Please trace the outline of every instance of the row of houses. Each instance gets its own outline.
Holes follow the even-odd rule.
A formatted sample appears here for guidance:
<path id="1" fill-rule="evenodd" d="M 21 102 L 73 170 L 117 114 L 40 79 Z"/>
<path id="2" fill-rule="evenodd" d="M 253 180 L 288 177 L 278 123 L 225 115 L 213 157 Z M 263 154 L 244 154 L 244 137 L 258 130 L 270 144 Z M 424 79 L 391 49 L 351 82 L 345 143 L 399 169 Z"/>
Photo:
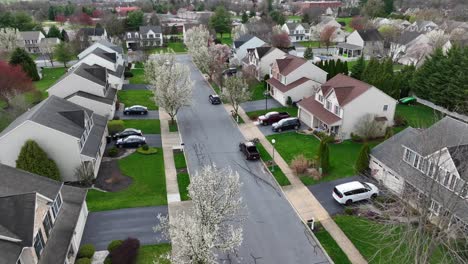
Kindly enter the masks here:
<path id="1" fill-rule="evenodd" d="M 96 178 L 106 145 L 107 123 L 113 116 L 115 111 L 117 90 L 122 88 L 126 63 L 122 48 L 104 40 L 99 40 L 78 55 L 79 61 L 69 69 L 67 73 L 48 89 L 49 97 L 20 116 L 0 133 L 0 209 L 2 213 L 0 220 L 0 263 L 45 263 L 74 263 L 79 247 L 88 212 L 85 200 L 87 190 L 74 187 L 17 169 L 16 161 L 23 145 L 29 140 L 33 140 L 56 162 L 63 182 L 75 182 L 81 180 L 75 172 L 77 168 L 84 166 L 92 170 Z"/>

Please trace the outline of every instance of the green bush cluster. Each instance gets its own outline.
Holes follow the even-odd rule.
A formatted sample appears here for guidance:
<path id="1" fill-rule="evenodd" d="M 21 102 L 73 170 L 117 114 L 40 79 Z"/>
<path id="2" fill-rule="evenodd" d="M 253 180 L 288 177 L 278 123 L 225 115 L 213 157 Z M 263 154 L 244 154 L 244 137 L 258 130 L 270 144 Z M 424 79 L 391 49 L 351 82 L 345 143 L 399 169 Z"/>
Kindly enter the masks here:
<path id="1" fill-rule="evenodd" d="M 117 156 L 119 152 L 117 148 L 115 146 L 111 148 L 108 152 L 108 156 L 111 157 L 115 157 Z"/>
<path id="2" fill-rule="evenodd" d="M 112 120 L 108 122 L 108 131 L 110 135 L 113 135 L 125 129 L 124 121 L 122 120 Z"/>
<path id="3" fill-rule="evenodd" d="M 81 259 L 82 258 L 86 258 L 91 259 L 93 256 L 95 252 L 95 248 L 94 245 L 90 244 L 85 244 L 84 246 L 83 244 L 78 252 L 77 257 Z"/>
<path id="4" fill-rule="evenodd" d="M 363 172 L 367 170 L 369 166 L 369 158 L 370 148 L 368 144 L 366 142 L 361 148 L 356 161 L 355 170 L 358 174 Z"/>
<path id="5" fill-rule="evenodd" d="M 28 140 L 21 149 L 20 153 L 16 162 L 16 167 L 23 170 L 43 176 L 56 180 L 60 181 L 60 173 L 58 168 L 56 164 L 53 160 L 49 158 L 47 154 L 36 142 L 32 140 Z"/>
<path id="6" fill-rule="evenodd" d="M 33 80 L 31 81 L 36 81 L 40 80 L 40 79 L 35 62 L 25 50 L 21 48 L 16 48 L 12 54 L 10 59 L 9 64 L 14 65 L 20 65 L 25 73 Z"/>
<path id="7" fill-rule="evenodd" d="M 76 260 L 75 263 L 76 264 L 91 264 L 92 262 L 90 258 L 80 258 Z"/>
<path id="8" fill-rule="evenodd" d="M 115 249 L 119 247 L 123 242 L 123 240 L 114 240 L 110 243 L 109 244 L 107 248 L 108 251 L 111 252 Z"/>

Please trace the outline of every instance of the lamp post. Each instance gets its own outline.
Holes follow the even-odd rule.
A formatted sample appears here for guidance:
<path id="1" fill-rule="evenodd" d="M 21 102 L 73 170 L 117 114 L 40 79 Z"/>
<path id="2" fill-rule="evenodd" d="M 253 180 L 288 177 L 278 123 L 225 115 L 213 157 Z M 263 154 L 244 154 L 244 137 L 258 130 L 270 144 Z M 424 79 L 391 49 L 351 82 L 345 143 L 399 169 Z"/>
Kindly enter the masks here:
<path id="1" fill-rule="evenodd" d="M 274 139 L 271 140 L 273 147 L 273 153 L 272 157 L 273 155 L 272 160 L 273 158 L 272 163 L 273 163 L 272 166 L 272 172 L 274 172 L 275 161 L 274 160 L 275 149 L 274 144 L 275 146 L 276 140 Z"/>
<path id="2" fill-rule="evenodd" d="M 268 95 L 269 95 L 268 91 L 266 91 L 264 92 L 265 100 L 265 111 L 269 110 L 268 109 L 267 104 Z"/>

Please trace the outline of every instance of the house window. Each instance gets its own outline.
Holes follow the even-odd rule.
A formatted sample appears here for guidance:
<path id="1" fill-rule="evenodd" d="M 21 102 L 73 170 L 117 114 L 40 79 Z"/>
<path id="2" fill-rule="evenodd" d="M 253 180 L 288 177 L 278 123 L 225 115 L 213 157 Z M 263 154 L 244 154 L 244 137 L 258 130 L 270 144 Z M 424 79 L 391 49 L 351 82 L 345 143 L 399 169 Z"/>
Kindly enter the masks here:
<path id="1" fill-rule="evenodd" d="M 383 107 L 383 111 L 387 111 L 388 109 L 388 105 L 384 105 Z"/>
<path id="2" fill-rule="evenodd" d="M 453 191 L 459 180 L 456 176 L 452 174 L 452 175 L 448 188 Z"/>
<path id="3" fill-rule="evenodd" d="M 52 220 L 50 215 L 50 211 L 48 211 L 45 218 L 43 222 L 43 224 L 45 231 L 47 237 L 49 237 L 52 227 Z"/>
<path id="4" fill-rule="evenodd" d="M 449 181 L 450 181 L 450 177 L 451 175 L 449 171 L 446 171 L 445 176 L 443 180 L 443 186 L 448 187 Z"/>
<path id="5" fill-rule="evenodd" d="M 16 263 L 17 264 L 22 264 L 21 260 L 19 258 Z"/>
<path id="6" fill-rule="evenodd" d="M 415 155 L 414 162 L 413 163 L 413 167 L 417 168 L 418 167 L 418 163 L 420 160 L 420 156 L 416 154 Z"/>
<path id="7" fill-rule="evenodd" d="M 406 149 L 406 151 L 404 157 L 404 161 L 406 161 L 406 162 L 411 164 L 415 161 L 416 153 L 413 151 L 409 149 Z"/>
<path id="8" fill-rule="evenodd" d="M 40 259 L 40 256 L 43 250 L 45 245 L 43 237 L 41 233 L 41 229 L 39 229 L 35 238 L 34 245 L 35 252 L 38 259 Z"/>
<path id="9" fill-rule="evenodd" d="M 60 211 L 61 206 L 62 202 L 62 199 L 60 193 L 59 193 L 52 206 L 52 209 L 54 217 L 56 220 L 59 211 Z"/>
<path id="10" fill-rule="evenodd" d="M 437 202 L 433 200 L 432 199 L 431 204 L 429 209 L 434 215 L 438 216 L 440 212 L 440 204 Z"/>
<path id="11" fill-rule="evenodd" d="M 429 169 L 427 175 L 432 178 L 434 173 L 435 168 L 435 164 L 432 162 L 430 162 Z"/>
<path id="12" fill-rule="evenodd" d="M 131 38 L 131 33 L 128 33 L 127 36 L 129 38 Z"/>
<path id="13" fill-rule="evenodd" d="M 334 107 L 334 113 L 339 116 L 340 114 L 340 107 L 336 105 Z"/>
<path id="14" fill-rule="evenodd" d="M 331 111 L 332 105 L 331 101 L 327 100 L 326 103 L 326 109 L 330 111 Z"/>
<path id="15" fill-rule="evenodd" d="M 323 103 L 324 98 L 323 97 L 323 96 L 319 94 L 319 101 Z"/>

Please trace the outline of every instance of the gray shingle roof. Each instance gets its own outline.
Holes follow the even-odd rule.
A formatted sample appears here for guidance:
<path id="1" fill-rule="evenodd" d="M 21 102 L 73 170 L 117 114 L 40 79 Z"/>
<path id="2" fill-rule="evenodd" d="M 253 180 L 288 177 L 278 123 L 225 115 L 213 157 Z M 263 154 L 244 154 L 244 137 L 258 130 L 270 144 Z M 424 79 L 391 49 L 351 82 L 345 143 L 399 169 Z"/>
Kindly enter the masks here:
<path id="1" fill-rule="evenodd" d="M 18 244 L 24 247 L 32 246 L 33 240 L 34 225 L 36 201 L 36 193 L 29 193 L 25 194 L 18 194 L 7 196 L 0 196 L 0 212 L 2 212 L 2 217 L 0 217 L 0 225 L 5 229 L 9 230 L 8 234 L 14 233 L 21 241 Z M 6 233 L 2 234 L 0 232 L 0 235 L 7 235 Z"/>
<path id="2" fill-rule="evenodd" d="M 112 43 L 107 40 L 100 40 L 97 42 L 107 47 L 112 49 L 118 53 L 121 54 L 123 54 L 123 48 L 120 46 L 116 45 Z"/>
<path id="3" fill-rule="evenodd" d="M 108 73 L 114 76 L 116 76 L 120 78 L 120 76 L 121 78 L 124 72 L 124 68 L 125 69 L 123 65 L 118 65 L 117 69 L 115 70 L 117 71 L 108 71 Z"/>
<path id="4" fill-rule="evenodd" d="M 234 46 L 234 48 L 238 48 L 247 42 L 255 36 L 249 34 L 245 34 L 245 35 L 240 36 L 238 39 L 233 42 Z"/>
<path id="5" fill-rule="evenodd" d="M 24 40 L 38 40 L 41 33 L 40 31 L 23 31 L 19 33 Z"/>
<path id="6" fill-rule="evenodd" d="M 140 26 L 139 29 L 140 34 L 147 34 L 150 30 L 154 32 L 155 33 L 162 33 L 162 30 L 160 26 Z"/>
<path id="7" fill-rule="evenodd" d="M 82 28 L 81 27 L 80 32 L 82 32 L 88 36 L 101 36 L 105 33 L 105 29 L 103 28 Z"/>
<path id="8" fill-rule="evenodd" d="M 81 151 L 81 154 L 90 157 L 95 158 L 99 152 L 100 144 L 102 140 L 107 124 L 108 119 L 104 117 L 99 115 L 94 114 L 92 118 L 93 118 L 94 125 L 89 133 L 88 137 Z"/>
<path id="9" fill-rule="evenodd" d="M 358 32 L 361 37 L 364 41 L 382 41 L 383 39 L 381 35 L 378 31 L 377 29 L 366 29 L 362 30 L 358 30 Z"/>
<path id="10" fill-rule="evenodd" d="M 90 54 L 94 54 L 113 63 L 115 63 L 117 57 L 115 53 L 107 52 L 104 50 L 100 48 L 97 48 L 90 53 Z"/>
<path id="11" fill-rule="evenodd" d="M 418 36 L 422 34 L 416 31 L 403 31 L 403 32 L 396 41 L 398 43 L 404 45 L 408 44 L 410 42 L 418 37 Z"/>
<path id="12" fill-rule="evenodd" d="M 72 94 L 64 98 L 67 99 L 68 101 L 68 99 L 73 97 L 76 96 L 82 97 L 100 102 L 110 105 L 112 105 L 114 103 L 116 95 L 117 90 L 113 88 L 108 88 L 108 90 L 105 97 L 102 97 L 92 94 L 82 91 L 79 91 Z"/>
<path id="13" fill-rule="evenodd" d="M 0 240 L 0 256 L 1 256 L 0 260 L 0 264 L 7 264 L 16 263 L 21 253 L 23 248 L 20 244 L 8 241 L 2 240 Z"/>

